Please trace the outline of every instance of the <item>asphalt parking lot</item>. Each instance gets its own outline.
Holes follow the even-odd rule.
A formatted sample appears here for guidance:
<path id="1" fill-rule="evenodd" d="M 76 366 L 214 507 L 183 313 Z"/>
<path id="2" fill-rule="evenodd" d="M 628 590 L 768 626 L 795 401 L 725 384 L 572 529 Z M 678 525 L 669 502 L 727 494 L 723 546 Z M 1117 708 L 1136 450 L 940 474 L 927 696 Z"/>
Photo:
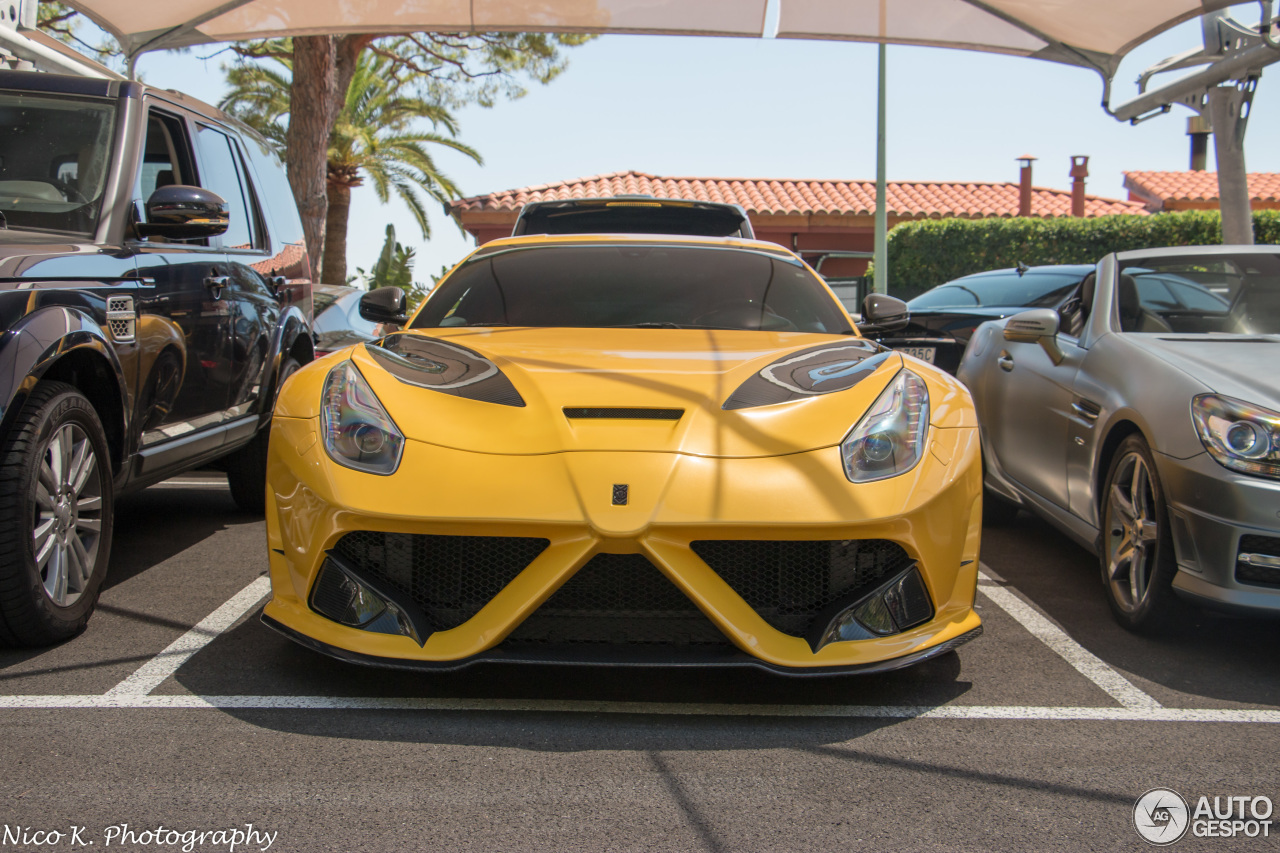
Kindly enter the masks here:
<path id="1" fill-rule="evenodd" d="M 1170 787 L 1194 806 L 1200 796 L 1280 797 L 1280 665 L 1280 624 L 1192 614 L 1183 630 L 1155 639 L 1134 637 L 1114 624 L 1106 607 L 1093 558 L 1030 516 L 985 533 L 980 603 L 987 633 L 955 654 L 895 674 L 798 680 L 749 671 L 627 671 L 487 666 L 434 676 L 357 668 L 315 655 L 268 631 L 256 618 L 266 592 L 263 522 L 238 512 L 219 479 L 190 474 L 120 502 L 111 573 L 87 633 L 54 649 L 0 652 L 0 719 L 4 748 L 0 850 L 103 848 L 130 850 L 224 849 L 301 851 L 598 850 L 1133 850 L 1147 847 L 1132 825 L 1135 799 L 1154 787 Z M 1195 838 L 1189 833 L 1175 850 L 1273 850 L 1276 838 Z M 252 824 L 253 840 L 229 835 Z"/>

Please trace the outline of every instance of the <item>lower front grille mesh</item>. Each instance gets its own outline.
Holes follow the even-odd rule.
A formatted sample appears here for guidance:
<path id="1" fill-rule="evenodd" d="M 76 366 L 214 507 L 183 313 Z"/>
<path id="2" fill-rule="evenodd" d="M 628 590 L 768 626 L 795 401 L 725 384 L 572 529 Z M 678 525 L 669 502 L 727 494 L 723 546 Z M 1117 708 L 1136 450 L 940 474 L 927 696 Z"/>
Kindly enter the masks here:
<path id="1" fill-rule="evenodd" d="M 852 602 L 911 565 L 912 560 L 902 547 L 888 540 L 828 540 L 806 541 L 703 540 L 692 543 L 692 549 L 769 624 L 780 632 L 799 637 L 806 637 L 820 613 L 838 602 Z"/>
<path id="2" fill-rule="evenodd" d="M 1235 577 L 1238 582 L 1253 585 L 1280 586 L 1280 569 L 1246 564 L 1237 562 L 1235 570 Z M 1252 535 L 1241 536 L 1237 554 L 1261 554 L 1280 558 L 1280 538 Z"/>
<path id="3" fill-rule="evenodd" d="M 645 556 L 638 554 L 597 554 L 508 636 L 503 645 L 554 644 L 611 644 L 731 646 L 730 642 L 680 590 L 673 585 Z"/>
<path id="4" fill-rule="evenodd" d="M 442 631 L 457 627 L 472 617 L 541 553 L 549 546 L 549 540 L 537 538 L 399 534 L 362 531 L 345 534 L 332 550 L 359 573 L 384 583 L 409 596 L 428 617 L 433 631 Z"/>

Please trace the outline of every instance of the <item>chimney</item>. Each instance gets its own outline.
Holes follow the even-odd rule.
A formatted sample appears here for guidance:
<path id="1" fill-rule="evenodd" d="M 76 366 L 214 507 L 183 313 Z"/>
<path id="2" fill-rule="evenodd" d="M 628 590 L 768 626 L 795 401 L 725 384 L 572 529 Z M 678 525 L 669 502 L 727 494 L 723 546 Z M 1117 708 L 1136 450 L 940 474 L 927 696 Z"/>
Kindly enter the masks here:
<path id="1" fill-rule="evenodd" d="M 1073 179 L 1072 186 L 1072 209 L 1071 216 L 1076 217 L 1083 217 L 1085 213 L 1085 179 L 1088 175 L 1088 156 L 1071 156 L 1072 165 L 1069 176 Z"/>
<path id="2" fill-rule="evenodd" d="M 1187 134 L 1190 139 L 1190 169 L 1194 171 L 1205 171 L 1207 167 L 1208 140 L 1211 133 L 1211 125 L 1207 116 L 1196 115 L 1187 118 Z"/>
<path id="3" fill-rule="evenodd" d="M 1032 205 L 1032 164 L 1037 158 L 1028 154 L 1017 158 L 1020 165 L 1019 201 L 1018 216 L 1023 217 L 1031 217 Z"/>

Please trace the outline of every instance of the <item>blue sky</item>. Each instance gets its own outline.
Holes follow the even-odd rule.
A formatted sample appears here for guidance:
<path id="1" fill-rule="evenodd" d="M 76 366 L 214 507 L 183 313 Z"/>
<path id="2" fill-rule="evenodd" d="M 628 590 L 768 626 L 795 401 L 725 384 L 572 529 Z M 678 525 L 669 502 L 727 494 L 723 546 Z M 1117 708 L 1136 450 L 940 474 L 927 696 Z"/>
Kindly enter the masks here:
<path id="1" fill-rule="evenodd" d="M 459 110 L 460 139 L 482 152 L 483 167 L 447 150 L 438 154 L 438 164 L 469 195 L 629 169 L 670 176 L 874 180 L 875 170 L 876 46 L 860 43 L 691 37 L 606 36 L 569 51 L 569 69 L 556 80 L 516 101 Z M 1067 189 L 1070 155 L 1090 155 L 1088 192 L 1123 199 L 1123 171 L 1187 169 L 1186 108 L 1135 126 L 1119 123 L 1102 112 L 1100 79 L 1091 71 L 1034 60 L 961 51 L 893 46 L 889 48 L 888 171 L 889 180 L 1016 181 L 1019 154 L 1035 155 L 1035 184 Z M 418 250 L 418 280 L 460 260 L 473 245 L 438 208 L 432 208 L 432 240 L 425 242 L 408 212 L 397 203 L 380 205 L 368 187 L 354 193 L 349 238 L 349 267 L 370 267 L 382 243 L 387 222 L 395 224 L 400 241 Z M 212 46 L 181 55 L 146 55 L 138 65 L 145 79 L 215 103 L 225 90 L 220 69 L 230 58 Z M 1246 162 L 1250 171 L 1280 171 L 1280 63 L 1259 84 L 1246 137 Z M 1200 44 L 1199 23 L 1194 22 L 1174 29 L 1134 52 L 1118 73 L 1113 104 L 1134 96 L 1136 75 L 1151 63 Z M 1257 3 L 1237 7 L 1240 20 L 1257 21 Z"/>

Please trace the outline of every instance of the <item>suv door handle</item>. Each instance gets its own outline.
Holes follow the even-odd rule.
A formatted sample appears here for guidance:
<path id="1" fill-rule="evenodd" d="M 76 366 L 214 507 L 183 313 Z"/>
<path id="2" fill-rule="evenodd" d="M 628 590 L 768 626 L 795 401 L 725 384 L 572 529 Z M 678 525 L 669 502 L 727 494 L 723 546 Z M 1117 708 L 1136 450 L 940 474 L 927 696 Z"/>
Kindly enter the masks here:
<path id="1" fill-rule="evenodd" d="M 997 359 L 997 363 L 1004 372 L 1011 372 L 1014 367 L 1014 361 L 1011 355 L 1007 352 L 1003 352 Z"/>
<path id="2" fill-rule="evenodd" d="M 204 278 L 204 284 L 211 292 L 212 298 L 216 301 L 220 301 L 222 289 L 228 285 L 230 280 L 228 276 L 215 274 Z"/>

